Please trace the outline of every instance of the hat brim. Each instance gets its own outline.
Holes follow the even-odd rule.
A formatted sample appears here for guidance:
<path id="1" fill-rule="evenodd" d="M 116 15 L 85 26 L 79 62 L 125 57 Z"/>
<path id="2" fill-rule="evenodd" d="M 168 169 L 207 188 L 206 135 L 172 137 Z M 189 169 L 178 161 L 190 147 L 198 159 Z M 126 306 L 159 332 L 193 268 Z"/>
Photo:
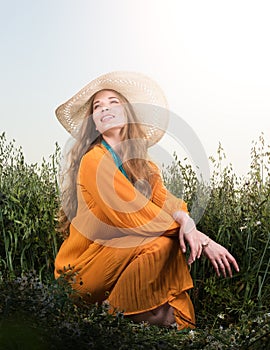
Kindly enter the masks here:
<path id="1" fill-rule="evenodd" d="M 137 72 L 115 71 L 103 75 L 93 80 L 84 87 L 71 98 L 56 109 L 56 116 L 65 129 L 74 136 L 77 134 L 79 128 L 89 109 L 89 100 L 94 94 L 101 90 L 115 90 L 123 95 L 133 107 L 135 112 L 145 131 L 149 146 L 153 145 L 161 139 L 166 130 L 169 121 L 168 104 L 163 92 L 157 83 L 149 77 Z"/>

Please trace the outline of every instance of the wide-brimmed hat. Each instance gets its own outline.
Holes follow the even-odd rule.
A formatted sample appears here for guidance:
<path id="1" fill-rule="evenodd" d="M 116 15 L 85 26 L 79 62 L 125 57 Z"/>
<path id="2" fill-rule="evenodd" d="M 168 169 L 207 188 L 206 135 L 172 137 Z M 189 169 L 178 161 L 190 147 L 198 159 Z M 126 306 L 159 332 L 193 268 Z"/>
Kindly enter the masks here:
<path id="1" fill-rule="evenodd" d="M 93 80 L 84 87 L 71 98 L 56 109 L 56 116 L 65 129 L 75 137 L 81 125 L 82 121 L 87 115 L 87 111 L 89 111 L 89 99 L 98 91 L 106 89 L 113 90 L 122 94 L 132 106 L 140 122 L 143 126 L 145 131 L 149 147 L 159 141 L 165 132 L 168 124 L 169 118 L 168 106 L 167 101 L 162 90 L 156 82 L 149 77 L 137 72 L 121 71 L 115 71 L 103 75 Z"/>

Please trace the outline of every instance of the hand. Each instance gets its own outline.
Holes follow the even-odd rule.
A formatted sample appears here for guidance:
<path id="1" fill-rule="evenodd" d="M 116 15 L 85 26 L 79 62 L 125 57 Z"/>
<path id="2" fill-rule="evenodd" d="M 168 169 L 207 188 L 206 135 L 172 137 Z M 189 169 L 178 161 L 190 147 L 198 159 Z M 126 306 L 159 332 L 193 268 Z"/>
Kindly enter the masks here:
<path id="1" fill-rule="evenodd" d="M 183 224 L 180 228 L 179 235 L 180 247 L 183 253 L 187 252 L 186 251 L 186 241 L 189 245 L 190 249 L 190 254 L 188 260 L 188 264 L 191 265 L 195 260 L 200 258 L 203 251 L 203 245 L 207 243 L 208 241 L 208 237 L 199 231 L 198 231 L 195 226 L 191 231 L 186 232 L 185 230 L 185 226 Z"/>
<path id="2" fill-rule="evenodd" d="M 227 272 L 230 277 L 232 277 L 232 273 L 231 264 L 237 272 L 239 272 L 239 268 L 237 263 L 234 257 L 229 253 L 227 249 L 222 246 L 211 239 L 201 232 L 194 228 L 192 231 L 186 234 L 186 233 L 180 231 L 179 237 L 180 241 L 180 247 L 184 253 L 186 249 L 185 241 L 187 241 L 190 247 L 191 252 L 188 260 L 188 264 L 192 264 L 196 258 L 199 259 L 202 253 L 209 259 L 213 266 L 217 274 L 220 278 L 220 272 L 225 277 L 227 277 Z M 205 245 L 205 247 L 202 246 Z"/>
<path id="3" fill-rule="evenodd" d="M 231 266 L 232 265 L 237 272 L 239 272 L 239 268 L 237 263 L 235 259 L 228 251 L 228 250 L 219 244 L 212 240 L 210 240 L 209 244 L 204 248 L 203 253 L 210 261 L 212 264 L 217 274 L 219 277 L 221 272 L 224 277 L 228 276 L 227 275 L 227 271 L 229 275 L 231 277 L 232 277 L 232 273 Z"/>
<path id="4" fill-rule="evenodd" d="M 225 278 L 228 274 L 231 278 L 232 276 L 231 264 L 237 272 L 239 272 L 239 268 L 237 263 L 235 259 L 228 251 L 228 250 L 211 239 L 203 233 L 197 230 L 194 222 L 186 213 L 180 212 L 175 212 L 173 216 L 176 221 L 180 223 L 179 239 L 181 248 L 184 254 L 186 251 L 186 241 L 190 247 L 190 255 L 188 259 L 188 264 L 190 265 L 194 262 L 196 258 L 199 259 L 202 253 L 210 260 L 218 276 L 222 273 Z"/>
<path id="5" fill-rule="evenodd" d="M 187 241 L 189 245 L 191 250 L 190 255 L 188 259 L 188 264 L 192 264 L 197 257 L 199 259 L 202 253 L 203 246 L 199 231 L 197 231 L 195 223 L 191 217 L 183 211 L 178 211 L 173 214 L 173 218 L 180 224 L 179 236 L 180 246 L 183 253 L 187 252 L 186 251 L 186 246 L 185 241 Z M 204 235 L 206 238 L 208 237 Z"/>

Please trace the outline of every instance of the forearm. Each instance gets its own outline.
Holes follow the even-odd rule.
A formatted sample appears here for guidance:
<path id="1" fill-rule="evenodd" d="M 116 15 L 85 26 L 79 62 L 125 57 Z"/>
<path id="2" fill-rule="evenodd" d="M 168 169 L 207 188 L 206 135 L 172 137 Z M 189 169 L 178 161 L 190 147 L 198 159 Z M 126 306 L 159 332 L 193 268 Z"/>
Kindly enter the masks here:
<path id="1" fill-rule="evenodd" d="M 197 227 L 194 221 L 189 215 L 188 213 L 182 210 L 178 210 L 174 212 L 172 216 L 173 216 L 174 220 L 179 223 L 181 227 L 183 227 L 185 233 L 189 233 L 190 232 Z"/>
<path id="2" fill-rule="evenodd" d="M 173 216 L 174 220 L 179 223 L 181 228 L 182 228 L 184 235 L 191 233 L 194 229 L 195 230 L 199 233 L 200 237 L 200 241 L 203 248 L 206 248 L 209 244 L 211 240 L 207 235 L 197 230 L 196 225 L 194 221 L 189 215 L 189 214 L 184 211 L 181 210 L 173 212 Z"/>

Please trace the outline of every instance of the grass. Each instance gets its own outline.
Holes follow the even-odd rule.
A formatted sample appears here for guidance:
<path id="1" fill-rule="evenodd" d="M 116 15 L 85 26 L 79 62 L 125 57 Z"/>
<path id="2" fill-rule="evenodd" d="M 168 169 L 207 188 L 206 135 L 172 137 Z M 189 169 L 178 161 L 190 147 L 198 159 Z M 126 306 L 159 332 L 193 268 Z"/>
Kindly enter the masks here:
<path id="1" fill-rule="evenodd" d="M 0 284 L 1 299 L 0 304 L 0 348 L 7 349 L 96 349 L 210 349 L 266 349 L 270 344 L 270 313 L 265 313 L 252 318 L 243 315 L 237 324 L 230 324 L 227 328 L 210 322 L 193 330 L 178 331 L 174 329 L 170 330 L 149 325 L 145 323 L 134 324 L 123 317 L 121 313 L 114 316 L 108 314 L 106 304 L 100 305 L 91 305 L 82 303 L 76 303 L 69 297 L 70 287 L 62 279 L 60 284 L 54 281 L 41 282 L 35 274 L 29 273 L 21 277 Z M 219 315 L 220 320 L 225 315 Z"/>
<path id="2" fill-rule="evenodd" d="M 7 143 L 4 133 L 0 137 L 0 203 L 1 207 L 0 218 L 1 241 L 0 252 L 0 267 L 2 274 L 8 273 L 10 275 L 15 276 L 23 272 L 34 270 L 38 271 L 40 275 L 47 272 L 51 272 L 54 259 L 59 246 L 60 240 L 55 231 L 55 227 L 57 220 L 56 215 L 59 204 L 59 197 L 57 183 L 57 164 L 59 157 L 59 149 L 57 148 L 55 154 L 51 156 L 50 162 L 43 161 L 41 165 L 33 164 L 30 165 L 26 164 L 21 148 L 16 148 L 14 141 Z"/>
<path id="3" fill-rule="evenodd" d="M 185 161 L 179 161 L 175 156 L 175 162 L 162 172 L 167 187 L 174 193 L 183 197 L 193 209 L 195 216 L 201 217 L 198 228 L 229 249 L 238 261 L 241 271 L 231 279 L 217 278 L 208 260 L 203 258 L 193 264 L 191 272 L 194 282 L 194 289 L 190 292 L 196 310 L 198 327 L 192 331 L 187 330 L 180 332 L 142 324 L 136 325 L 124 319 L 121 313 L 114 317 L 108 314 L 106 305 L 94 305 L 76 304 L 69 297 L 69 286 L 64 283 L 56 283 L 53 279 L 53 263 L 61 241 L 55 230 L 57 220 L 56 215 L 59 205 L 59 190 L 57 184 L 57 174 L 60 156 L 60 151 L 58 147 L 48 161 L 44 160 L 40 166 L 36 164 L 26 165 L 21 147 L 16 147 L 15 141 L 8 142 L 4 133 L 0 137 L 0 334 L 0 348 L 9 349 L 73 349 L 78 347 L 82 349 L 254 349 L 267 348 L 270 344 L 269 330 L 270 260 L 270 157 L 269 146 L 265 145 L 263 135 L 252 144 L 250 170 L 245 177 L 238 178 L 234 173 L 231 165 L 223 166 L 224 152 L 220 146 L 218 150 L 218 160 L 211 158 L 213 173 L 209 184 L 204 184 L 198 180 L 191 166 Z"/>

